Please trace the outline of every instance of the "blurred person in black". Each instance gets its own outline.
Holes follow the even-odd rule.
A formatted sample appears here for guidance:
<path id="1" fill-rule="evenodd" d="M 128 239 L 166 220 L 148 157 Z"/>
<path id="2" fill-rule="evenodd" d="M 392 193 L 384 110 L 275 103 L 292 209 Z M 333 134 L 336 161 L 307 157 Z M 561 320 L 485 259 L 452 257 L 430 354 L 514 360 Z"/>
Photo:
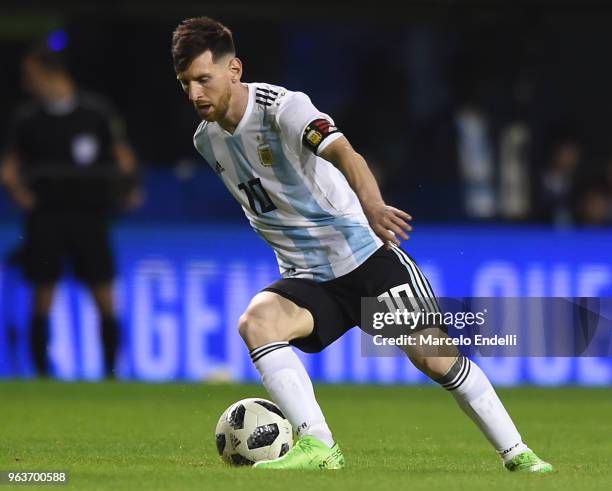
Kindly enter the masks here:
<path id="1" fill-rule="evenodd" d="M 578 193 L 575 214 L 577 224 L 588 226 L 606 226 L 611 224 L 612 220 L 612 194 L 610 191 L 610 187 L 603 176 L 595 176 L 581 188 Z"/>
<path id="2" fill-rule="evenodd" d="M 573 133 L 564 132 L 558 134 L 551 146 L 549 159 L 541 175 L 534 199 L 537 204 L 536 219 L 560 227 L 571 225 L 574 221 L 574 211 L 576 191 L 583 153 L 583 149 L 578 138 Z"/>
<path id="3" fill-rule="evenodd" d="M 1 179 L 11 197 L 25 213 L 25 242 L 21 251 L 23 270 L 34 290 L 30 331 L 31 349 L 36 369 L 40 375 L 48 375 L 49 315 L 55 288 L 62 273 L 65 259 L 69 259 L 76 277 L 88 287 L 94 297 L 101 321 L 101 335 L 104 351 L 105 375 L 112 378 L 120 335 L 113 298 L 114 263 L 109 234 L 109 220 L 118 207 L 134 207 L 141 199 L 136 184 L 136 160 L 123 132 L 123 123 L 105 101 L 98 96 L 80 92 L 68 71 L 61 55 L 44 46 L 37 46 L 27 53 L 22 62 L 22 81 L 24 89 L 35 98 L 17 110 L 9 135 L 8 145 L 1 161 Z"/>

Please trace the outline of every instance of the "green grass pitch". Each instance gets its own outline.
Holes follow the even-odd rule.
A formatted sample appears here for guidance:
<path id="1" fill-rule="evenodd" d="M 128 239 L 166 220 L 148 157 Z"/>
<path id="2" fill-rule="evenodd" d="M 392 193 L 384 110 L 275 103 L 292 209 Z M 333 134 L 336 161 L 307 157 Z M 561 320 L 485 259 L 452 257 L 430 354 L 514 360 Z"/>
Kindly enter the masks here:
<path id="1" fill-rule="evenodd" d="M 224 466 L 216 454 L 213 432 L 219 415 L 231 403 L 244 397 L 267 396 L 261 387 L 252 385 L 171 385 L 116 383 L 7 382 L 0 383 L 0 470 L 68 470 L 71 482 L 65 489 L 162 490 L 307 490 L 496 489 L 612 489 L 612 395 L 609 389 L 549 388 L 504 389 L 499 391 L 529 446 L 558 469 L 553 475 L 515 475 L 504 470 L 489 445 L 446 392 L 436 387 L 318 386 L 318 397 L 347 459 L 347 469 L 331 472 L 278 471 L 270 472 Z"/>

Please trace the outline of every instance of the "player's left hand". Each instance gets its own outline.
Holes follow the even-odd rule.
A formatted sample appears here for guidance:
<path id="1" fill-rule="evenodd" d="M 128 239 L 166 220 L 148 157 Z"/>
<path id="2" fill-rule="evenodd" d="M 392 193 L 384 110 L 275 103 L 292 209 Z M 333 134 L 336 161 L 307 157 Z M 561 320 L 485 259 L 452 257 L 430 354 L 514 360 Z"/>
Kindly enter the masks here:
<path id="1" fill-rule="evenodd" d="M 412 232 L 412 227 L 408 222 L 413 219 L 408 213 L 388 205 L 382 203 L 364 210 L 371 227 L 378 237 L 384 242 L 387 249 L 391 248 L 391 244 L 400 245 L 399 237 L 405 240 L 409 239 L 408 232 Z"/>
<path id="2" fill-rule="evenodd" d="M 135 189 L 131 190 L 128 194 L 126 198 L 123 206 L 125 211 L 131 211 L 138 208 L 143 204 L 144 200 L 144 196 L 142 191 L 139 187 Z"/>

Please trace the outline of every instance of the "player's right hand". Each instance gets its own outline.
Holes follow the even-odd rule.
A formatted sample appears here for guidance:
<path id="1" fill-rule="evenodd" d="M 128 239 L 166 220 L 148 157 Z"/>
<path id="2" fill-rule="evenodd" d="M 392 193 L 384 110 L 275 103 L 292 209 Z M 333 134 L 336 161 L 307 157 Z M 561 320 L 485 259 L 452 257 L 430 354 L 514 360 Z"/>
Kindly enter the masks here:
<path id="1" fill-rule="evenodd" d="M 26 190 L 21 190 L 23 191 L 15 192 L 13 195 L 14 200 L 19 207 L 25 210 L 29 211 L 33 209 L 36 205 L 36 199 L 34 195 L 30 192 Z"/>
<path id="2" fill-rule="evenodd" d="M 409 239 L 408 232 L 412 232 L 412 227 L 408 222 L 413 219 L 408 213 L 388 205 L 381 203 L 364 210 L 371 227 L 378 237 L 384 242 L 387 249 L 391 248 L 391 244 L 400 245 L 399 237 L 405 240 Z"/>
<path id="3" fill-rule="evenodd" d="M 124 208 L 127 212 L 138 208 L 143 205 L 144 199 L 144 195 L 142 189 L 137 188 L 130 191 L 127 196 L 124 203 Z"/>

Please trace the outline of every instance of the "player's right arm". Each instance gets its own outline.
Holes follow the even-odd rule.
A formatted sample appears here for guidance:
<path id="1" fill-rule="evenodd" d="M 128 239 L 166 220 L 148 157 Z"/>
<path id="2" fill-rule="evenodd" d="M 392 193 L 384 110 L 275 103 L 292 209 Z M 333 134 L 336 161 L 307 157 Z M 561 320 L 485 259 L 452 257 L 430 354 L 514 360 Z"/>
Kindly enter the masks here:
<path id="1" fill-rule="evenodd" d="M 341 171 L 360 201 L 363 210 L 372 229 L 377 235 L 389 248 L 388 243 L 400 244 L 399 236 L 405 240 L 409 239 L 408 233 L 413 229 L 409 223 L 412 218 L 409 214 L 399 209 L 386 205 L 383 199 L 377 183 L 365 159 L 355 151 L 347 139 L 343 136 L 328 144 L 318 155 L 330 162 Z"/>
<path id="2" fill-rule="evenodd" d="M 408 213 L 385 204 L 376 181 L 365 159 L 355 151 L 347 139 L 342 134 L 329 116 L 317 110 L 306 95 L 298 92 L 294 94 L 281 105 L 277 118 L 279 124 L 295 153 L 299 154 L 303 148 L 328 161 L 340 170 L 357 196 L 372 229 L 388 248 L 390 243 L 400 245 L 399 237 L 407 241 L 409 233 L 412 229 L 409 223 L 411 217 Z"/>
<path id="3" fill-rule="evenodd" d="M 18 206 L 29 211 L 34 208 L 36 200 L 33 194 L 24 183 L 20 173 L 20 160 L 17 152 L 13 150 L 9 150 L 4 156 L 0 164 L 0 183 L 7 189 L 8 193 Z"/>
<path id="4" fill-rule="evenodd" d="M 34 208 L 36 204 L 36 200 L 35 196 L 24 182 L 21 171 L 22 162 L 19 151 L 21 135 L 24 131 L 23 122 L 29 108 L 22 108 L 15 113 L 10 124 L 7 138 L 7 142 L 4 153 L 0 159 L 0 184 L 5 187 L 9 195 L 18 206 L 26 210 L 30 210 Z"/>

